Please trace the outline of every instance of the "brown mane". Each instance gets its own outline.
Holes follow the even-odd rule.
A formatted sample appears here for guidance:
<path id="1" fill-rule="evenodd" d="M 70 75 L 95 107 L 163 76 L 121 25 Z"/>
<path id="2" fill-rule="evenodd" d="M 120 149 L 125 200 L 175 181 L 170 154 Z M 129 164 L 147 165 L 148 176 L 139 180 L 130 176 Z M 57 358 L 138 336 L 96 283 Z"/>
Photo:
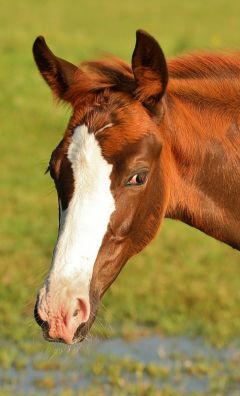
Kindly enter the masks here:
<path id="1" fill-rule="evenodd" d="M 123 61 L 117 58 L 112 57 L 96 61 L 82 62 L 75 74 L 75 78 L 73 83 L 69 89 L 67 95 L 67 99 L 75 106 L 81 100 L 80 96 L 88 94 L 96 94 L 110 89 L 114 91 L 132 93 L 136 87 L 136 85 L 131 67 Z"/>
<path id="2" fill-rule="evenodd" d="M 234 116 L 236 119 L 240 103 L 240 53 L 230 54 L 216 54 L 204 53 L 202 54 L 188 55 L 184 57 L 173 60 L 169 62 L 170 80 L 168 92 L 176 97 L 193 105 L 199 110 L 203 110 L 218 113 L 218 117 L 226 117 L 230 120 Z"/>
<path id="3" fill-rule="evenodd" d="M 225 54 L 197 53 L 173 59 L 168 62 L 169 78 L 169 84 L 167 90 L 168 95 L 178 97 L 185 101 L 190 102 L 199 108 L 205 108 L 209 107 L 211 111 L 214 109 L 221 112 L 222 116 L 232 115 L 239 108 L 240 100 L 240 53 Z M 120 92 L 124 92 L 132 95 L 136 88 L 136 83 L 130 65 L 120 59 L 112 57 L 96 61 L 82 62 L 75 75 L 75 79 L 67 94 L 67 99 L 75 106 L 83 95 L 103 92 L 108 89 Z"/>
<path id="4" fill-rule="evenodd" d="M 182 79 L 203 78 L 231 78 L 234 76 L 239 76 L 240 70 L 240 53 L 217 53 L 211 54 L 213 53 L 202 52 L 204 53 L 195 53 L 186 55 L 173 59 L 168 62 L 169 71 L 172 78 Z"/>

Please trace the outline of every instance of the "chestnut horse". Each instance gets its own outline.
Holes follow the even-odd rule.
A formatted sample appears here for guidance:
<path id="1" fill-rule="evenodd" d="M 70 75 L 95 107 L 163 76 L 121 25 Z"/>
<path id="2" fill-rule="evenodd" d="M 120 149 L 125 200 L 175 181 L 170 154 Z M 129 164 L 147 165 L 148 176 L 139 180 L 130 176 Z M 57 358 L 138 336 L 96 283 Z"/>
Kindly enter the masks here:
<path id="1" fill-rule="evenodd" d="M 85 62 L 78 67 L 54 55 L 42 37 L 37 38 L 33 47 L 34 57 L 39 70 L 57 98 L 72 105 L 72 115 L 63 138 L 52 153 L 48 168 L 56 186 L 59 204 L 59 232 L 48 277 L 38 295 L 35 311 L 35 316 L 47 340 L 64 342 L 69 344 L 82 341 L 93 323 L 101 298 L 129 258 L 143 249 L 155 236 L 164 217 L 180 220 L 235 248 L 240 250 L 240 121 L 239 117 L 240 101 L 240 55 L 203 54 L 191 55 L 166 62 L 163 52 L 155 39 L 143 31 L 137 31 L 136 45 L 133 53 L 131 66 L 116 58 Z"/>

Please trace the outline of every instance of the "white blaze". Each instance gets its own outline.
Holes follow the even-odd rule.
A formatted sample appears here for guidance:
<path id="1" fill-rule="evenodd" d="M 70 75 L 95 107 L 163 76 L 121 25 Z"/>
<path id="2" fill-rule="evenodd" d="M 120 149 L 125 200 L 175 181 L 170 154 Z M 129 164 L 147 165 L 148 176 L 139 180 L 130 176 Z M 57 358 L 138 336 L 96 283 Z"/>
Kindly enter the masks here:
<path id="1" fill-rule="evenodd" d="M 55 279 L 58 278 L 79 282 L 84 286 L 85 291 L 88 290 L 89 284 L 91 280 L 94 264 L 104 236 L 106 232 L 110 217 L 115 208 L 114 201 L 110 188 L 110 175 L 113 167 L 103 158 L 100 147 L 93 133 L 89 133 L 86 125 L 81 125 L 74 130 L 72 141 L 69 146 L 67 156 L 72 166 L 74 182 L 74 192 L 68 207 L 65 211 L 60 209 L 60 225 L 59 234 L 54 253 L 52 267 L 49 278 L 50 281 L 53 274 Z"/>

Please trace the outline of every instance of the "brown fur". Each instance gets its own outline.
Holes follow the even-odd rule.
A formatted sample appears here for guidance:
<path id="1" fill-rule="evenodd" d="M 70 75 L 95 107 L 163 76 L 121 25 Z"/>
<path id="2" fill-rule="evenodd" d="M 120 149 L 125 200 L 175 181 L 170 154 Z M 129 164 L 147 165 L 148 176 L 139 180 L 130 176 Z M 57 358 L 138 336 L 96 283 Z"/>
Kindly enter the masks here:
<path id="1" fill-rule="evenodd" d="M 164 217 L 178 219 L 240 250 L 240 127 L 239 123 L 240 89 L 240 54 L 196 54 L 166 62 L 162 50 L 152 37 L 141 31 L 138 34 L 131 67 L 121 60 L 114 58 L 82 63 L 79 68 L 64 63 L 47 50 L 46 44 L 39 41 L 35 45 L 34 54 L 38 67 L 55 94 L 72 105 L 73 113 L 60 147 L 53 154 L 50 166 L 62 204 L 67 207 L 73 190 L 72 172 L 66 158 L 66 153 L 74 128 L 78 125 L 85 123 L 98 140 L 104 156 L 113 166 L 111 189 L 116 202 L 116 210 L 112 216 L 94 267 L 90 290 L 91 306 L 91 316 L 87 324 L 79 328 L 76 337 L 81 339 L 85 336 L 95 317 L 100 298 L 116 277 L 127 260 L 146 246 L 155 235 Z M 145 185 L 132 188 L 126 187 L 125 180 L 144 166 L 148 171 L 148 180 Z M 106 124 L 112 124 L 111 128 L 101 130 Z"/>

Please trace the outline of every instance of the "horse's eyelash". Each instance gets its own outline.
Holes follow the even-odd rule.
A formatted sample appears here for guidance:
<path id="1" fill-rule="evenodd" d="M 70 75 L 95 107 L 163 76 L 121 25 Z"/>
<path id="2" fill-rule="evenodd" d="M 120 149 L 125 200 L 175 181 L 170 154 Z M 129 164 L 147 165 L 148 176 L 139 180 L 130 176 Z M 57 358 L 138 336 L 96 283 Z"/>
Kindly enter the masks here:
<path id="1" fill-rule="evenodd" d="M 45 176 L 50 170 L 50 166 L 49 164 L 44 173 Z"/>

